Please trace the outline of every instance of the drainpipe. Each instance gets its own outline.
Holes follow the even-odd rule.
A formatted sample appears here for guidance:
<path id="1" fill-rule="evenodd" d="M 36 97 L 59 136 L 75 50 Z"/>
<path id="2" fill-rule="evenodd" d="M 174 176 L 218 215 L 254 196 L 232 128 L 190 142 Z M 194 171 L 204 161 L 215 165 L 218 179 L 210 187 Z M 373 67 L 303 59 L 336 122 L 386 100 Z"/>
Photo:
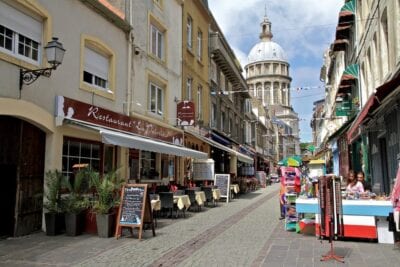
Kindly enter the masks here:
<path id="1" fill-rule="evenodd" d="M 132 27 L 129 31 L 128 36 L 128 54 L 127 73 L 128 77 L 127 82 L 126 99 L 125 103 L 126 107 L 125 113 L 128 117 L 130 114 L 132 93 L 131 95 L 132 88 L 131 88 L 133 76 L 133 69 L 132 65 L 133 63 L 132 56 L 133 36 L 133 31 Z M 127 12 L 129 15 L 128 19 L 130 27 L 131 25 L 131 28 L 133 23 L 132 16 L 132 0 L 128 0 L 130 1 L 127 1 Z"/>

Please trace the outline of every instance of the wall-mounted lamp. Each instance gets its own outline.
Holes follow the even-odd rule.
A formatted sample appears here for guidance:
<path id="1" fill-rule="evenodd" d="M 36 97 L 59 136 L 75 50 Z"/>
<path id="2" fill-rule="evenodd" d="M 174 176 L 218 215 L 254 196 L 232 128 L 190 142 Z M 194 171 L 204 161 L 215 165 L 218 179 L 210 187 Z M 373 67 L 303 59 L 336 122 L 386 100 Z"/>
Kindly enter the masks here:
<path id="1" fill-rule="evenodd" d="M 66 51 L 56 37 L 53 37 L 51 41 L 44 47 L 46 54 L 47 59 L 51 67 L 47 68 L 32 70 L 26 70 L 20 69 L 19 86 L 20 92 L 22 89 L 22 85 L 24 84 L 28 85 L 33 83 L 35 81 L 41 76 L 50 77 L 52 70 L 54 70 L 62 63 L 65 51 Z"/>

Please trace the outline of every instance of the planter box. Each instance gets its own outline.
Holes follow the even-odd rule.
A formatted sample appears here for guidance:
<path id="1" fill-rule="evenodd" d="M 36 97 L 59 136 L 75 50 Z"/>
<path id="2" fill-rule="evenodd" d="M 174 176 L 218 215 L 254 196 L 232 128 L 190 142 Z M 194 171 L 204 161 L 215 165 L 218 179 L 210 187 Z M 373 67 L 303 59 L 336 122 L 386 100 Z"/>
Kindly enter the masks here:
<path id="1" fill-rule="evenodd" d="M 90 234 L 97 235 L 97 230 L 96 217 L 96 213 L 90 210 L 89 210 L 85 212 L 85 213 L 84 227 L 83 232 Z"/>
<path id="2" fill-rule="evenodd" d="M 63 213 L 45 213 L 45 221 L 46 231 L 46 235 L 51 236 L 53 236 L 61 234 L 66 231 L 65 230 L 65 218 Z"/>
<path id="3" fill-rule="evenodd" d="M 110 237 L 114 235 L 115 225 L 115 215 L 114 213 L 112 214 L 96 214 L 97 232 L 99 237 L 106 238 Z"/>
<path id="4" fill-rule="evenodd" d="M 76 214 L 72 214 L 68 213 L 64 215 L 66 216 L 65 217 L 66 235 L 71 236 L 76 236 L 81 234 L 82 233 L 83 217 L 82 213 Z"/>

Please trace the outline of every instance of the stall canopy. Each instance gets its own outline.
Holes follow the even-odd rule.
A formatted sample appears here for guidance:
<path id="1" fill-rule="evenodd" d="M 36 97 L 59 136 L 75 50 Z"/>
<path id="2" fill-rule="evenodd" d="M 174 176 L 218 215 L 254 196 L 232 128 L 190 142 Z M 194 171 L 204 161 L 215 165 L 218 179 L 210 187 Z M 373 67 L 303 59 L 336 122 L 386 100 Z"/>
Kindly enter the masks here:
<path id="1" fill-rule="evenodd" d="M 129 134 L 113 131 L 102 129 L 100 129 L 100 133 L 102 137 L 102 141 L 107 144 L 118 145 L 118 146 L 132 148 L 149 151 L 166 154 L 170 154 L 178 156 L 190 157 L 200 159 L 207 159 L 208 157 L 207 153 L 201 152 L 183 147 L 152 140 Z"/>

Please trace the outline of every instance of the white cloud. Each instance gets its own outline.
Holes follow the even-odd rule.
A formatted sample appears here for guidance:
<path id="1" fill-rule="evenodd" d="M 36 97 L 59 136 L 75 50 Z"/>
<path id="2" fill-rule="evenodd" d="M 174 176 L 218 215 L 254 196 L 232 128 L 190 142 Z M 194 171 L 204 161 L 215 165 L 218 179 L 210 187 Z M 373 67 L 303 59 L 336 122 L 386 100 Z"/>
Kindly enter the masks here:
<path id="1" fill-rule="evenodd" d="M 267 15 L 272 23 L 273 40 L 281 45 L 287 53 L 289 57 L 289 61 L 295 58 L 317 57 L 322 58 L 322 53 L 329 45 L 333 40 L 334 29 L 336 25 L 338 17 L 338 10 L 343 4 L 343 0 L 269 0 L 267 3 Z M 222 30 L 229 41 L 230 45 L 237 47 L 244 54 L 248 54 L 252 46 L 258 42 L 258 37 L 260 30 L 260 23 L 265 13 L 265 5 L 266 1 L 260 0 L 209 0 L 209 5 L 212 12 Z"/>
<path id="2" fill-rule="evenodd" d="M 344 0 L 236 0 L 208 0 L 210 8 L 213 14 L 236 56 L 244 68 L 247 63 L 247 56 L 252 47 L 259 42 L 260 25 L 265 13 L 265 4 L 267 4 L 267 15 L 272 24 L 273 41 L 279 44 L 285 51 L 291 66 L 292 86 L 312 86 L 321 85 L 319 79 L 320 69 L 323 62 L 323 52 L 327 49 L 334 39 L 335 28 L 337 25 L 339 9 L 344 4 Z M 297 98 L 294 91 L 292 102 L 294 108 L 301 118 L 309 118 L 313 107 L 313 102 L 324 97 L 324 88 L 317 91 L 306 91 L 301 94 L 305 96 L 313 93 L 313 97 Z M 310 134 L 304 134 L 310 132 L 309 122 L 301 121 L 301 127 L 302 139 L 310 140 Z"/>

